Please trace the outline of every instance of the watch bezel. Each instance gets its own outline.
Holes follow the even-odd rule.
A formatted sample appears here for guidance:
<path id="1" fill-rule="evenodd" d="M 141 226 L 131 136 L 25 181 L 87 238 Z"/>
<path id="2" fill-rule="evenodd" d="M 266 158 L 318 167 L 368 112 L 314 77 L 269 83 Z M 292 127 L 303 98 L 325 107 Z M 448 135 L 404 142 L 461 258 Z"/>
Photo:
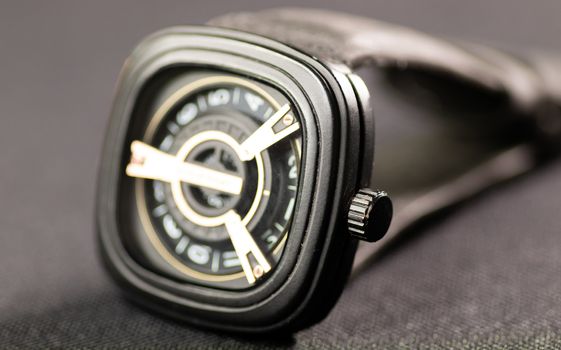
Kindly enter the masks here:
<path id="1" fill-rule="evenodd" d="M 99 176 L 96 221 L 102 255 L 112 275 L 124 288 L 128 295 L 148 308 L 197 325 L 234 331 L 257 332 L 280 330 L 293 330 L 309 325 L 326 315 L 341 292 L 352 263 L 356 242 L 348 237 L 342 220 L 346 205 L 358 183 L 361 146 L 361 123 L 359 103 L 351 82 L 343 72 L 278 42 L 251 34 L 226 29 L 206 27 L 177 27 L 161 31 L 145 39 L 130 56 L 122 72 L 106 137 Z M 284 254 L 290 254 L 289 259 L 283 257 L 276 269 L 262 284 L 245 291 L 227 291 L 208 287 L 180 284 L 145 268 L 132 259 L 119 238 L 117 203 L 120 172 L 127 149 L 125 144 L 133 108 L 140 92 L 150 78 L 165 68 L 198 64 L 249 76 L 273 85 L 292 99 L 302 119 L 304 140 L 302 169 L 304 173 L 301 177 L 293 227 L 301 234 L 302 240 L 289 239 Z M 311 204 L 301 208 L 300 203 Z"/>

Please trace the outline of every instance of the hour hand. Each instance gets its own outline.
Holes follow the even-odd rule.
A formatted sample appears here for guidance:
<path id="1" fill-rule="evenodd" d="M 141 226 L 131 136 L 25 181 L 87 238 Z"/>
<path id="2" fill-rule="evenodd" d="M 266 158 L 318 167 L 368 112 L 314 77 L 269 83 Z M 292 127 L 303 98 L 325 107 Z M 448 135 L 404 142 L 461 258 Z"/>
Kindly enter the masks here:
<path id="1" fill-rule="evenodd" d="M 147 179 L 157 180 L 170 183 L 177 181 L 182 181 L 194 186 L 203 187 L 230 194 L 239 195 L 241 192 L 243 181 L 241 177 L 211 169 L 197 164 L 189 163 L 140 141 L 133 141 L 131 145 L 131 159 L 126 168 L 126 173 L 128 176 Z"/>
<path id="2" fill-rule="evenodd" d="M 289 115 L 290 109 L 289 104 L 285 104 L 242 143 L 241 146 L 243 153 L 240 158 L 244 161 L 248 161 L 254 158 L 258 154 L 272 145 L 286 137 L 299 129 L 299 123 L 294 120 L 294 117 Z M 282 123 L 284 127 L 277 131 L 274 130 L 274 126 L 286 115 L 286 123 Z"/>

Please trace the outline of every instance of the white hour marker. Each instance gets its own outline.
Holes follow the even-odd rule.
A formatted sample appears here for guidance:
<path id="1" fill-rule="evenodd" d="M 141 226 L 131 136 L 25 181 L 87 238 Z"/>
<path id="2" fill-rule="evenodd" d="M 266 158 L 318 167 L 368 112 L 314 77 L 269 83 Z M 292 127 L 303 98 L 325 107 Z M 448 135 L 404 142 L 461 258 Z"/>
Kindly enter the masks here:
<path id="1" fill-rule="evenodd" d="M 198 96 L 197 101 L 198 106 L 201 111 L 206 111 L 208 106 L 207 105 L 206 101 L 204 97 L 205 96 Z"/>
<path id="2" fill-rule="evenodd" d="M 164 186 L 162 182 L 158 181 L 154 181 L 153 184 L 154 195 L 155 199 L 159 202 L 163 202 L 165 199 Z"/>
<path id="3" fill-rule="evenodd" d="M 218 251 L 214 251 L 213 254 L 211 269 L 213 272 L 217 272 L 219 268 L 220 262 L 220 254 Z"/>
<path id="4" fill-rule="evenodd" d="M 208 104 L 211 106 L 216 106 L 223 105 L 227 104 L 230 100 L 230 91 L 226 89 L 220 89 L 210 92 L 209 94 L 208 99 Z"/>
<path id="5" fill-rule="evenodd" d="M 171 238 L 175 239 L 179 238 L 182 234 L 182 232 L 180 228 L 179 228 L 174 220 L 170 214 L 164 216 L 163 221 L 163 225 L 166 232 Z"/>
<path id="6" fill-rule="evenodd" d="M 182 254 L 185 250 L 189 242 L 189 238 L 185 236 L 181 238 L 177 245 L 175 249 L 175 252 L 178 254 Z"/>
<path id="7" fill-rule="evenodd" d="M 227 268 L 238 266 L 240 266 L 240 262 L 235 251 L 227 251 L 229 252 L 225 252 L 222 254 L 223 262 L 223 266 Z"/>
<path id="8" fill-rule="evenodd" d="M 167 205 L 163 204 L 162 204 L 152 210 L 152 214 L 156 217 L 159 217 L 167 213 L 168 211 Z"/>
<path id="9" fill-rule="evenodd" d="M 187 124 L 195 118 L 198 112 L 197 106 L 196 105 L 192 103 L 187 103 L 177 114 L 176 120 L 179 125 L 183 126 Z"/>
<path id="10" fill-rule="evenodd" d="M 294 198 L 291 198 L 288 204 L 284 217 L 284 218 L 287 222 L 290 218 L 291 217 L 294 206 L 295 200 Z"/>
<path id="11" fill-rule="evenodd" d="M 233 91 L 233 95 L 232 100 L 235 105 L 239 104 L 240 90 L 239 88 L 235 88 Z"/>
<path id="12" fill-rule="evenodd" d="M 255 112 L 264 104 L 264 100 L 260 97 L 250 93 L 246 92 L 244 95 L 244 98 L 247 104 L 252 111 Z"/>
<path id="13" fill-rule="evenodd" d="M 271 115 L 273 111 L 273 109 L 269 107 L 264 114 L 263 117 L 264 120 L 268 119 Z"/>
<path id="14" fill-rule="evenodd" d="M 173 135 L 167 135 L 164 139 L 160 145 L 159 149 L 163 151 L 168 151 L 173 143 L 174 139 Z"/>
<path id="15" fill-rule="evenodd" d="M 169 122 L 167 125 L 167 127 L 171 134 L 177 134 L 177 131 L 178 133 L 180 129 L 178 125 L 172 122 Z"/>
<path id="16" fill-rule="evenodd" d="M 193 244 L 188 248 L 187 253 L 188 257 L 194 262 L 200 265 L 204 265 L 208 263 L 210 259 L 210 248 L 211 247 L 194 244 Z"/>

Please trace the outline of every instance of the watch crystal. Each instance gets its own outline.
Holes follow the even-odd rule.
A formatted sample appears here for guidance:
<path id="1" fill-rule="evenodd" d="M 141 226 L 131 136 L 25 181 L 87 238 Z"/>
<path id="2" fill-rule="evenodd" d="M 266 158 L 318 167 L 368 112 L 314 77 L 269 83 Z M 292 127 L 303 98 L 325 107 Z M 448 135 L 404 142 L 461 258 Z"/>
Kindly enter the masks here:
<path id="1" fill-rule="evenodd" d="M 298 117 L 292 104 L 284 95 L 267 85 L 236 76 L 209 74 L 173 84 L 151 114 L 146 117 L 146 127 L 130 141 L 130 158 L 125 168 L 126 178 L 133 182 L 134 196 L 141 229 L 145 237 L 138 240 L 149 245 L 136 244 L 143 249 L 149 249 L 157 254 L 143 254 L 155 261 L 163 261 L 166 268 L 187 279 L 201 283 L 221 283 L 227 288 L 244 288 L 252 285 L 269 274 L 279 262 L 288 237 L 297 197 L 302 138 Z"/>

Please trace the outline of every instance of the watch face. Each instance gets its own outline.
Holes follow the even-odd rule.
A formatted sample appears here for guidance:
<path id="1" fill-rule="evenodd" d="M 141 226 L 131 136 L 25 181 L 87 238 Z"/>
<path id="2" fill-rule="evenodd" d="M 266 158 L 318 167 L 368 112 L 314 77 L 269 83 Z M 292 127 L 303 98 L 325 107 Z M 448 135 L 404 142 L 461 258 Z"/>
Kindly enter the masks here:
<path id="1" fill-rule="evenodd" d="M 128 242 L 130 247 L 144 264 L 176 278 L 200 284 L 232 289 L 248 288 L 267 278 L 282 258 L 284 245 L 289 237 L 298 191 L 302 140 L 299 118 L 293 105 L 282 93 L 264 83 L 223 72 L 182 72 L 154 84 L 153 90 L 147 89 L 146 95 L 151 101 L 136 110 L 135 117 L 139 125 L 128 140 L 129 156 L 123 169 L 124 177 L 123 214 L 130 225 Z"/>

